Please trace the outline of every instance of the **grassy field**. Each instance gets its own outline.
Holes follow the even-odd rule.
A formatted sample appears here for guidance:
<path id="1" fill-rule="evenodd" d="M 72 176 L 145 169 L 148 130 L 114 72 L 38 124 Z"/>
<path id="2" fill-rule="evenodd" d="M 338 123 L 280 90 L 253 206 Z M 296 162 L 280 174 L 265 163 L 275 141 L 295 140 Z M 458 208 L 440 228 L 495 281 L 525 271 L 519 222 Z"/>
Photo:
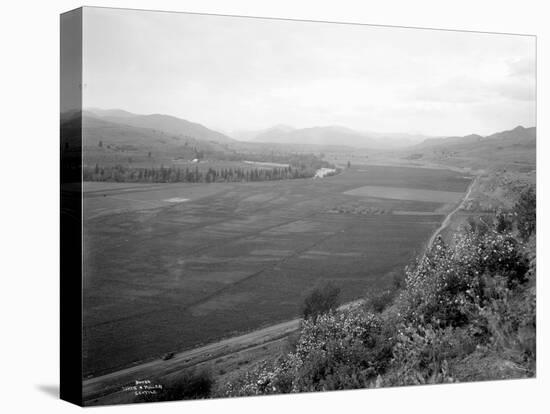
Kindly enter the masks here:
<path id="1" fill-rule="evenodd" d="M 320 280 L 331 280 L 341 286 L 343 302 L 364 296 L 369 290 L 382 288 L 391 283 L 390 273 L 401 270 L 422 248 L 452 205 L 437 192 L 464 192 L 471 180 L 463 174 L 444 170 L 398 167 L 369 166 L 347 170 L 336 176 L 318 180 L 307 179 L 256 183 L 200 184 L 131 184 L 95 183 L 85 186 L 84 206 L 86 251 L 84 288 L 84 371 L 87 376 L 111 371 L 138 361 L 157 358 L 168 352 L 182 350 L 298 316 L 304 292 Z M 424 190 L 421 200 L 391 189 L 398 188 Z M 394 199 L 385 199 L 380 191 L 369 193 L 368 187 L 386 187 Z"/>
<path id="2" fill-rule="evenodd" d="M 344 194 L 360 196 L 368 196 L 387 199 L 407 200 L 416 201 L 430 201 L 444 203 L 455 203 L 461 199 L 462 192 L 440 191 L 417 189 L 382 186 L 365 186 L 348 191 Z"/>

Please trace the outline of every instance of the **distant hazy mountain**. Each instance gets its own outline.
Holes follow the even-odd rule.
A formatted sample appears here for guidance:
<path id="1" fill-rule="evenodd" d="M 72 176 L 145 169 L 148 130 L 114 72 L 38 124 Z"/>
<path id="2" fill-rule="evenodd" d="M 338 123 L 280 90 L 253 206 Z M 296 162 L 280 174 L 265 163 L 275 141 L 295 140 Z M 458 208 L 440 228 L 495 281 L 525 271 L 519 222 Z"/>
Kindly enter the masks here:
<path id="1" fill-rule="evenodd" d="M 383 133 L 371 131 L 366 131 L 363 133 L 378 141 L 380 145 L 390 148 L 395 148 L 411 146 L 419 143 L 427 139 L 432 139 L 425 135 L 420 134 L 408 133 Z"/>
<path id="2" fill-rule="evenodd" d="M 159 114 L 143 115 L 134 114 L 120 109 L 110 109 L 106 110 L 100 109 L 93 108 L 85 110 L 89 115 L 97 117 L 103 120 L 110 122 L 134 127 L 151 129 L 164 132 L 164 133 L 181 137 L 190 137 L 197 140 L 208 141 L 212 141 L 220 143 L 226 143 L 233 142 L 234 140 L 219 132 L 210 129 L 200 124 L 192 122 L 172 116 Z"/>
<path id="3" fill-rule="evenodd" d="M 455 145 L 456 144 L 475 143 L 480 141 L 484 138 L 482 136 L 475 134 L 471 134 L 466 136 L 458 136 L 438 138 L 430 138 L 423 141 L 417 146 L 420 147 L 443 146 Z"/>
<path id="4" fill-rule="evenodd" d="M 85 111 L 96 116 L 101 117 L 112 117 L 129 118 L 139 116 L 133 113 L 124 110 L 118 109 L 109 109 L 91 108 L 87 108 Z"/>
<path id="5" fill-rule="evenodd" d="M 270 142 L 279 140 L 280 137 L 290 133 L 295 130 L 295 128 L 287 125 L 280 124 L 260 132 L 255 136 L 253 140 L 257 142 Z"/>
<path id="6" fill-rule="evenodd" d="M 267 129 L 256 131 L 238 131 L 233 134 L 236 139 L 243 141 L 261 143 L 313 145 L 322 146 L 346 146 L 364 148 L 397 148 L 413 145 L 426 138 L 425 136 L 410 134 L 365 132 L 353 130 L 342 126 L 334 126 L 314 127 L 297 129 L 291 126 L 280 124 Z M 97 118 L 105 121 L 132 127 L 144 128 L 183 138 L 191 138 L 201 141 L 209 141 L 227 144 L 236 143 L 234 139 L 222 133 L 210 129 L 203 125 L 169 115 L 158 114 L 142 115 L 133 113 L 120 109 L 110 109 L 88 108 L 84 111 L 84 116 Z"/>
<path id="7" fill-rule="evenodd" d="M 272 142 L 278 140 L 279 137 L 295 129 L 294 127 L 282 124 L 274 126 L 270 128 L 259 130 L 239 130 L 235 131 L 230 135 L 234 138 L 241 141 L 262 142 Z"/>
<path id="8" fill-rule="evenodd" d="M 235 135 L 240 139 L 256 142 L 283 144 L 283 143 L 292 144 L 331 146 L 337 145 L 364 148 L 394 148 L 412 145 L 426 139 L 426 136 L 410 134 L 366 132 L 358 131 L 342 126 L 329 126 L 304 128 L 298 129 L 284 125 L 278 125 L 268 129 L 254 132 L 250 131 Z"/>
<path id="9" fill-rule="evenodd" d="M 339 126 L 327 126 L 325 127 L 314 127 L 294 130 L 286 134 L 287 142 L 296 142 L 305 144 L 328 145 L 345 145 L 353 147 L 360 147 L 375 148 L 380 146 L 375 139 L 348 128 Z"/>
<path id="10" fill-rule="evenodd" d="M 436 147 L 445 147 L 449 148 L 454 147 L 481 147 L 494 145 L 515 144 L 528 143 L 536 139 L 536 128 L 534 127 L 526 128 L 522 126 L 519 126 L 511 130 L 495 133 L 485 137 L 475 134 L 473 134 L 461 137 L 455 137 L 435 138 L 427 139 L 417 145 L 417 148 Z"/>
<path id="11" fill-rule="evenodd" d="M 491 140 L 501 140 L 501 142 L 507 142 L 508 140 L 512 140 L 516 142 L 532 143 L 536 141 L 536 127 L 532 127 L 526 128 L 522 126 L 519 126 L 514 129 L 493 134 L 486 137 L 486 139 Z"/>
<path id="12" fill-rule="evenodd" d="M 411 159 L 435 160 L 439 162 L 447 162 L 458 165 L 474 166 L 478 168 L 487 168 L 497 166 L 503 168 L 533 168 L 536 162 L 536 127 L 526 128 L 519 126 L 514 129 L 496 133 L 486 136 L 482 136 L 474 134 L 461 137 L 451 137 L 435 139 L 428 139 L 421 143 L 406 150 Z"/>

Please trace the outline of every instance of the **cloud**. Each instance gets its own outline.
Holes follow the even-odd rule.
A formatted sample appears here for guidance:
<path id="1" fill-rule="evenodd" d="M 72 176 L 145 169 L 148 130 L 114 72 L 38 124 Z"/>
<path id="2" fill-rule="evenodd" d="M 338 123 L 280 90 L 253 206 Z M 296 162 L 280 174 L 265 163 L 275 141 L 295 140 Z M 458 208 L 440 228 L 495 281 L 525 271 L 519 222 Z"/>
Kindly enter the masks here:
<path id="1" fill-rule="evenodd" d="M 87 8 L 85 12 L 84 57 L 85 106 L 124 109 L 139 113 L 166 113 L 226 130 L 259 129 L 282 123 L 298 127 L 338 124 L 357 129 L 390 132 L 417 131 L 432 135 L 494 132 L 496 118 L 492 113 L 502 113 L 501 130 L 509 123 L 525 124 L 535 117 L 527 114 L 535 98 L 535 42 L 533 37 L 460 32 L 243 18 Z M 492 109 L 480 112 L 475 109 L 482 106 Z M 483 113 L 487 113 L 487 121 L 483 123 Z"/>

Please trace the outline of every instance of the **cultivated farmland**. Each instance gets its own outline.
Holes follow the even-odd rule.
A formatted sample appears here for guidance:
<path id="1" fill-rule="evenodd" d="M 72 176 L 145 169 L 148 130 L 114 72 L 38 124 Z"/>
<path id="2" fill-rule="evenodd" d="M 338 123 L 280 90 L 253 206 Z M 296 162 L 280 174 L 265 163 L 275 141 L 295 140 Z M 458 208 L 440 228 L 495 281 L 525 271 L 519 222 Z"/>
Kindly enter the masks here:
<path id="1" fill-rule="evenodd" d="M 370 290 L 383 288 L 391 282 L 389 274 L 401 270 L 418 253 L 469 184 L 470 178 L 453 171 L 402 167 L 364 166 L 328 178 L 239 183 L 181 184 L 92 183 L 85 185 L 84 206 L 84 235 L 86 245 L 84 295 L 85 375 L 96 375 L 171 352 L 195 347 L 215 340 L 294 318 L 298 315 L 304 292 L 319 281 L 331 280 L 341 286 L 344 302 L 363 296 Z M 415 190 L 407 194 L 403 189 Z"/>

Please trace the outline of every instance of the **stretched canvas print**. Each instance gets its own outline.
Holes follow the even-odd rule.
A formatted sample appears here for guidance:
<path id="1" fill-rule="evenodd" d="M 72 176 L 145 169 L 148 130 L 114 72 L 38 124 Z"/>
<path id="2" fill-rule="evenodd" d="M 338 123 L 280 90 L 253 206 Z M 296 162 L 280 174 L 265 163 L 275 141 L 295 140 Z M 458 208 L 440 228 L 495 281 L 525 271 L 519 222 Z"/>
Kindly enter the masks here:
<path id="1" fill-rule="evenodd" d="M 82 405 L 101 405 L 523 378 L 536 376 L 536 40 L 535 36 L 86 7 L 61 15 L 61 398 Z"/>

